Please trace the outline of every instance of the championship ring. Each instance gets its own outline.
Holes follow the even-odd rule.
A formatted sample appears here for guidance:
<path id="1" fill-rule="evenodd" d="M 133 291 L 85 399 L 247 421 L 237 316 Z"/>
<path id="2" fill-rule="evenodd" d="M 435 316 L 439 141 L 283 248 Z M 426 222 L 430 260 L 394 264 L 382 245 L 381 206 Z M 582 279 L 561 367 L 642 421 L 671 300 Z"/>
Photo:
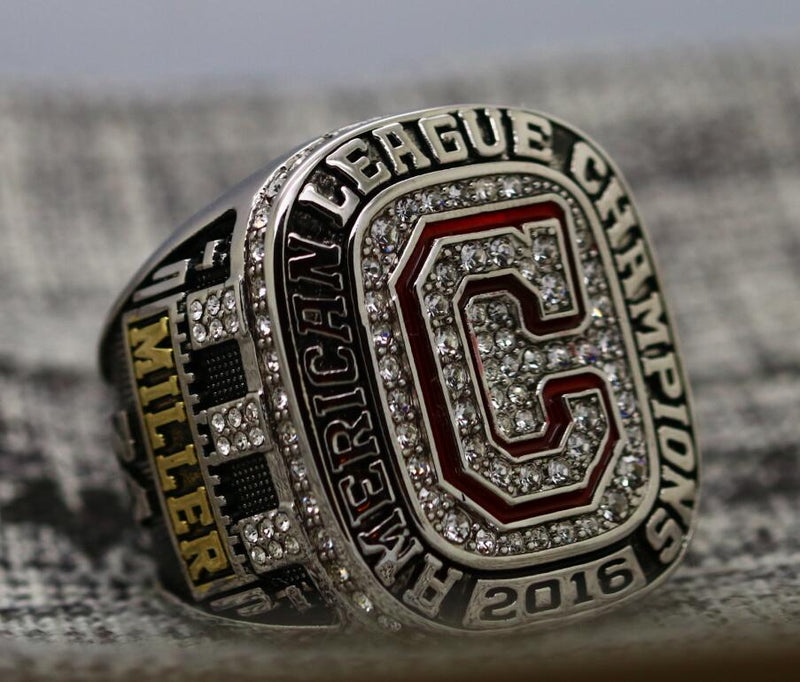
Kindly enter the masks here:
<path id="1" fill-rule="evenodd" d="M 688 387 L 645 229 L 619 171 L 594 142 L 562 122 L 532 111 L 488 105 L 433 109 L 356 124 L 319 138 L 252 176 L 185 224 L 143 267 L 113 309 L 101 345 L 101 366 L 119 401 L 114 420 L 119 455 L 139 519 L 149 530 L 164 587 L 208 614 L 278 628 L 357 628 L 466 633 L 519 630 L 599 612 L 650 589 L 673 570 L 684 552 L 696 518 L 698 465 Z"/>

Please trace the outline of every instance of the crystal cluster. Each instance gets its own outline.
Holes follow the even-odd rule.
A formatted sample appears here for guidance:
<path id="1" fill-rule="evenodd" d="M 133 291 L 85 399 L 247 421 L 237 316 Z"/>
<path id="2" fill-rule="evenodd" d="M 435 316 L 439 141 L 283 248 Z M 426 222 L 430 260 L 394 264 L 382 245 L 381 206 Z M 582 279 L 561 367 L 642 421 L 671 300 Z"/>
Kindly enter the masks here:
<path id="1" fill-rule="evenodd" d="M 299 445 L 298 433 L 289 411 L 289 399 L 281 374 L 281 364 L 276 350 L 267 298 L 267 289 L 263 276 L 266 231 L 274 200 L 289 175 L 323 140 L 318 140 L 299 152 L 269 178 L 256 199 L 246 241 L 246 283 L 245 296 L 248 302 L 249 323 L 256 346 L 258 361 L 266 392 L 265 399 L 269 409 L 269 422 L 276 443 L 286 463 L 295 500 L 295 506 L 302 522 L 307 540 L 338 592 L 348 595 L 354 605 L 365 614 L 375 618 L 382 627 L 391 630 L 399 630 L 399 623 L 378 610 L 363 588 L 348 563 L 347 555 L 339 547 L 337 542 L 325 528 L 320 508 L 314 493 L 305 459 Z"/>
<path id="2" fill-rule="evenodd" d="M 428 523 L 447 541 L 481 555 L 518 555 L 572 543 L 609 531 L 628 518 L 639 503 L 648 472 L 641 422 L 610 291 L 587 221 L 570 194 L 556 184 L 523 174 L 476 178 L 427 188 L 399 198 L 377 215 L 361 239 L 363 295 L 376 359 L 404 468 Z M 578 337 L 541 342 L 524 330 L 518 302 L 508 294 L 476 295 L 457 310 L 456 297 L 465 276 L 512 268 L 528 282 L 544 314 L 570 313 L 581 294 L 565 275 L 562 237 L 552 225 L 534 226 L 525 241 L 511 234 L 493 234 L 454 244 L 442 244 L 426 266 L 425 280 L 418 290 L 449 406 L 459 433 L 462 462 L 495 489 L 510 499 L 545 494 L 583 481 L 601 451 L 610 418 L 620 418 L 624 436 L 611 481 L 594 511 L 580 514 L 565 512 L 562 519 L 530 525 L 511 532 L 501 530 L 451 495 L 439 481 L 400 325 L 400 316 L 389 283 L 418 218 L 434 213 L 538 194 L 558 195 L 569 207 L 589 311 L 589 324 Z M 499 450 L 489 435 L 490 424 L 504 441 L 534 437 L 545 428 L 540 391 L 543 377 L 593 367 L 608 377 L 617 415 L 609 415 L 597 390 L 568 398 L 573 422 L 558 453 L 517 461 Z M 462 336 L 466 333 L 478 354 L 479 367 L 471 367 Z M 482 379 L 488 404 L 476 396 L 472 374 Z"/>
<path id="3" fill-rule="evenodd" d="M 243 519 L 237 524 L 238 533 L 253 567 L 256 572 L 263 572 L 273 570 L 285 564 L 297 561 L 301 552 L 301 544 L 298 538 L 295 526 L 297 522 L 292 519 L 288 510 L 278 509 L 263 514 L 259 514 Z"/>
<path id="4" fill-rule="evenodd" d="M 227 458 L 247 454 L 256 450 L 262 449 L 267 441 L 266 429 L 258 396 L 254 395 L 244 399 L 217 406 L 208 410 L 207 419 L 215 452 L 220 458 Z"/>
<path id="5" fill-rule="evenodd" d="M 188 301 L 187 311 L 192 347 L 198 348 L 214 344 L 237 334 L 241 327 L 235 291 L 231 286 L 223 289 L 210 289 L 195 293 Z"/>

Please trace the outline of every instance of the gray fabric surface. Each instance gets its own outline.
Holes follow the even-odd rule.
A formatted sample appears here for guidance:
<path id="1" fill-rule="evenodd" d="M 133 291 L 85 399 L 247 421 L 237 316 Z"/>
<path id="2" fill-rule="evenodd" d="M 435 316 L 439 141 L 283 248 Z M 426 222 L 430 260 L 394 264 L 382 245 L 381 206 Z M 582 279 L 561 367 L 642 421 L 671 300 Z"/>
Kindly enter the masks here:
<path id="1" fill-rule="evenodd" d="M 109 442 L 108 402 L 95 369 L 95 344 L 105 312 L 134 269 L 179 222 L 272 157 L 318 133 L 373 115 L 460 101 L 523 103 L 578 124 L 608 150 L 625 172 L 651 231 L 676 318 L 694 392 L 704 463 L 701 521 L 687 560 L 669 584 L 642 601 L 589 624 L 529 638 L 513 655 L 546 651 L 549 662 L 566 653 L 590 657 L 606 647 L 618 652 L 657 650 L 679 653 L 700 642 L 796 641 L 800 633 L 800 308 L 800 48 L 790 44 L 774 48 L 731 47 L 724 50 L 521 60 L 512 66 L 475 64 L 477 75 L 455 74 L 348 91 L 273 93 L 268 86 L 140 95 L 101 92 L 39 91 L 0 87 L 0 633 L 0 676 L 74 674 L 109 679 L 124 672 L 157 671 L 164 680 L 183 676 L 179 667 L 219 671 L 247 664 L 277 679 L 315 669 L 346 673 L 349 664 L 335 643 L 297 656 L 258 637 L 250 640 L 192 617 L 152 589 L 152 565 L 138 550 Z M 418 647 L 402 666 L 424 665 L 428 654 L 446 668 L 451 649 Z M 359 652 L 359 671 L 387 653 L 377 645 Z M 499 654 L 482 644 L 470 650 L 470 661 Z"/>

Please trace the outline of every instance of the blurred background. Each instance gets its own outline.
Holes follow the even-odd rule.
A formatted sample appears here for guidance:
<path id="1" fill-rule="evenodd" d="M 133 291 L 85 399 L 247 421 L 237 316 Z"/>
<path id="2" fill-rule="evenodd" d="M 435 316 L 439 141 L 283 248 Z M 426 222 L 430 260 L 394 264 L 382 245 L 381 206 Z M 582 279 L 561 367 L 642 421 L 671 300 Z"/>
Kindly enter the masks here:
<path id="1" fill-rule="evenodd" d="M 375 679 L 477 679 L 540 675 L 559 679 L 760 679 L 798 664 L 800 615 L 800 309 L 800 3 L 795 0 L 603 0 L 442 0 L 259 2 L 255 0 L 23 1 L 0 2 L 0 679 L 182 680 L 191 677 L 221 678 L 235 669 L 242 679 Z M 693 391 L 704 465 L 700 525 L 685 562 L 672 579 L 648 597 L 603 618 L 507 643 L 428 642 L 397 650 L 393 644 L 275 646 L 187 615 L 154 590 L 151 560 L 139 550 L 110 443 L 109 401 L 97 374 L 95 346 L 106 310 L 136 268 L 180 222 L 273 157 L 320 133 L 373 116 L 469 100 L 528 105 L 573 122 L 602 144 L 626 174 L 653 240 L 678 327 Z"/>
<path id="2" fill-rule="evenodd" d="M 140 0 L 136 2 L 6 0 L 0 11 L 0 74 L 11 80 L 26 83 L 81 83 L 108 86 L 174 86 L 209 80 L 235 85 L 243 79 L 262 79 L 282 88 L 300 88 L 327 85 L 367 84 L 391 76 L 425 73 L 524 55 L 533 58 L 553 49 L 568 52 L 717 45 L 744 39 L 752 43 L 790 37 L 800 25 L 800 3 L 793 0 L 673 0 L 665 3 L 648 0 L 551 0 L 399 0 L 395 1 L 307 0 L 300 2 L 274 2 L 254 0 Z"/>

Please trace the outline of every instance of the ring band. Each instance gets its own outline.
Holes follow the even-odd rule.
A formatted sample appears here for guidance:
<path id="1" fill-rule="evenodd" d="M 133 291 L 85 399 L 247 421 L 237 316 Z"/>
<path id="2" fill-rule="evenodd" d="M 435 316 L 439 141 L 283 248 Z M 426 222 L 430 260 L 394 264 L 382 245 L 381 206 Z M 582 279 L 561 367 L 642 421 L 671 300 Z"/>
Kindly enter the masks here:
<path id="1" fill-rule="evenodd" d="M 139 519 L 151 532 L 162 581 L 169 591 L 210 614 L 271 627 L 477 632 L 524 629 L 599 612 L 652 588 L 678 565 L 694 526 L 699 468 L 687 384 L 645 231 L 623 178 L 598 146 L 567 124 L 530 110 L 464 105 L 368 121 L 321 137 L 260 171 L 188 221 L 141 269 L 111 311 L 101 344 L 101 368 L 120 402 L 114 420 L 119 456 Z"/>

